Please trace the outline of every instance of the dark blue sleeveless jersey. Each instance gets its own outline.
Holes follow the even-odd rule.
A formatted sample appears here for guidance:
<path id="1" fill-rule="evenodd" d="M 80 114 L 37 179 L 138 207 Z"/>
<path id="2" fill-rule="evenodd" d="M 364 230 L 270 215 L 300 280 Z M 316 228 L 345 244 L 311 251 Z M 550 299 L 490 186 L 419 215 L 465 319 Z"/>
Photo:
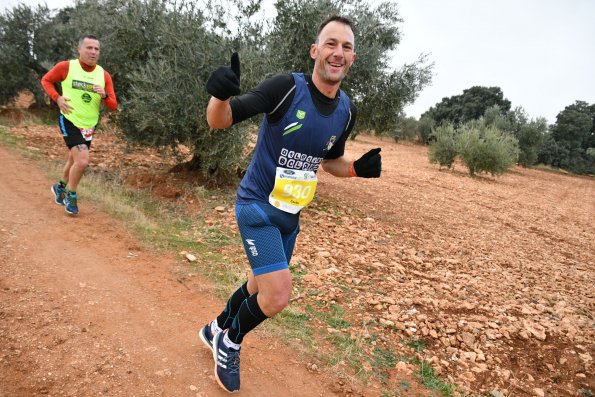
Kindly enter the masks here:
<path id="1" fill-rule="evenodd" d="M 254 200 L 268 202 L 269 195 L 273 189 L 275 181 L 276 167 L 298 170 L 317 171 L 321 162 L 334 143 L 346 130 L 350 117 L 350 100 L 344 92 L 340 91 L 339 104 L 333 113 L 328 116 L 321 115 L 317 110 L 313 102 L 303 75 L 299 73 L 292 73 L 296 86 L 296 92 L 291 106 L 279 122 L 272 124 L 264 117 L 259 132 L 257 143 L 252 160 L 238 189 L 237 196 L 237 203 L 246 203 Z"/>

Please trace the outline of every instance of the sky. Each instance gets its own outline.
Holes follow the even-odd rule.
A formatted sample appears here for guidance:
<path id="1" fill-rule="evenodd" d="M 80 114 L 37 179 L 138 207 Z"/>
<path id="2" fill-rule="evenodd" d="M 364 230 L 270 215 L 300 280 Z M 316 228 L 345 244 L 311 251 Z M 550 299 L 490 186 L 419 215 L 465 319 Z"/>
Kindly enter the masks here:
<path id="1" fill-rule="evenodd" d="M 428 61 L 435 63 L 432 84 L 424 89 L 413 104 L 405 108 L 407 115 L 417 117 L 444 98 L 462 94 L 463 90 L 476 85 L 489 87 L 498 86 L 514 107 L 522 106 L 530 118 L 545 117 L 549 123 L 554 123 L 559 112 L 577 100 L 595 103 L 595 0 L 397 0 L 402 22 L 400 26 L 403 38 L 390 61 L 396 70 L 406 63 L 413 63 L 422 52 L 428 54 Z M 45 2 L 50 8 L 61 8 L 74 4 L 74 0 L 0 0 L 0 11 L 22 2 L 31 6 Z M 373 5 L 382 0 L 369 0 Z"/>
<path id="2" fill-rule="evenodd" d="M 463 90 L 475 85 L 500 87 L 506 98 L 511 101 L 513 107 L 522 106 L 531 118 L 544 117 L 553 124 L 558 113 L 578 99 L 595 104 L 595 0 L 399 0 L 403 36 L 394 58 L 395 65 L 413 62 L 421 52 L 426 52 L 435 65 L 432 85 L 423 90 L 414 104 L 405 109 L 408 115 L 416 117 L 446 97 L 462 94 Z"/>

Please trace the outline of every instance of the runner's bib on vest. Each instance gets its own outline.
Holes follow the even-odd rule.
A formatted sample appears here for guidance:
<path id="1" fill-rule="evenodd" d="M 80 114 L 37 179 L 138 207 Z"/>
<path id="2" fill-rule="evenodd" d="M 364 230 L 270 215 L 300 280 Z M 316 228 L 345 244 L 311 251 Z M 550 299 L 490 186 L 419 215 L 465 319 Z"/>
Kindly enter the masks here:
<path id="1" fill-rule="evenodd" d="M 278 167 L 276 169 L 275 183 L 273 190 L 269 196 L 269 203 L 279 209 L 289 213 L 296 214 L 313 200 L 317 184 L 317 177 L 314 171 L 295 170 Z"/>
<path id="2" fill-rule="evenodd" d="M 81 133 L 83 137 L 86 141 L 91 141 L 93 137 L 93 134 L 95 129 L 93 128 L 80 128 Z"/>

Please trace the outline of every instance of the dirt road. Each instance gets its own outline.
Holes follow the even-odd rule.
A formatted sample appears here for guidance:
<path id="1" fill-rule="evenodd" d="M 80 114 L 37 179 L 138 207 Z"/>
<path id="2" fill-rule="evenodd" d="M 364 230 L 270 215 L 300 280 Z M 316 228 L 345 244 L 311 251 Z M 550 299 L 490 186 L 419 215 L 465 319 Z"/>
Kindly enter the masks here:
<path id="1" fill-rule="evenodd" d="M 348 143 L 348 155 L 355 157 L 376 146 L 382 146 L 383 174 L 379 180 L 343 180 L 321 172 L 317 198 L 302 215 L 303 230 L 296 244 L 294 285 L 301 295 L 292 307 L 316 333 L 316 352 L 344 351 L 335 368 L 357 367 L 376 375 L 390 395 L 437 395 L 413 390 L 411 358 L 431 364 L 431 370 L 473 396 L 588 396 L 594 394 L 595 320 L 595 179 L 517 167 L 504 175 L 469 177 L 459 163 L 454 170 L 441 170 L 427 161 L 427 148 L 364 136 Z M 122 229 L 84 201 L 84 211 L 78 219 L 70 219 L 50 200 L 48 180 L 35 168 L 3 150 L 0 154 L 0 294 L 0 385 L 8 385 L 4 395 L 50 394 L 55 395 L 217 395 L 208 352 L 200 345 L 195 333 L 200 325 L 217 313 L 222 302 L 213 301 L 209 284 L 196 277 L 184 277 L 185 288 L 171 271 L 176 258 L 154 257 Z M 311 372 L 277 341 L 249 336 L 243 357 L 243 395 L 331 395 L 337 384 Z M 130 149 L 109 131 L 98 137 L 90 164 L 95 169 L 124 174 L 130 186 L 159 187 L 151 193 L 178 205 L 201 201 L 170 172 L 167 158 L 145 148 Z M 23 138 L 25 145 L 53 159 L 60 158 L 64 145 L 54 126 L 29 125 L 6 128 L 10 134 Z M 223 211 L 208 212 L 206 222 L 221 229 L 236 230 L 230 204 Z M 232 264 L 245 267 L 245 257 L 240 246 L 220 247 Z M 349 354 L 354 344 L 362 355 Z M 381 395 L 381 390 L 364 390 L 372 395 Z"/>
<path id="2" fill-rule="evenodd" d="M 213 376 L 213 362 L 209 351 L 201 345 L 196 333 L 200 326 L 217 314 L 223 303 L 214 299 L 209 283 L 193 276 L 191 288 L 179 283 L 171 271 L 175 258 L 154 255 L 141 249 L 141 245 L 121 227 L 87 203 L 84 210 L 77 219 L 66 215 L 62 207 L 52 203 L 49 187 L 51 183 L 35 165 L 0 147 L 0 397 L 49 395 L 54 396 L 211 396 L 228 395 L 216 385 Z M 331 396 L 324 376 L 312 373 L 275 339 L 254 337 L 245 341 L 242 365 L 242 396 Z"/>

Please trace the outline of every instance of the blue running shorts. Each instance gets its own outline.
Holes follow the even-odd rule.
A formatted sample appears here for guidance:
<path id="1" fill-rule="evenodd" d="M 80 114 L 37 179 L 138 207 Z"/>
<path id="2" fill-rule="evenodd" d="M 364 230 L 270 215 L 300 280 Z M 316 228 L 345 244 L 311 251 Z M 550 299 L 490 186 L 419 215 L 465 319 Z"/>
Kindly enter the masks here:
<path id="1" fill-rule="evenodd" d="M 279 210 L 268 203 L 252 202 L 245 204 L 236 204 L 236 218 L 243 244 L 254 275 L 256 276 L 288 268 L 297 236 L 299 232 L 299 214 L 292 214 Z"/>

